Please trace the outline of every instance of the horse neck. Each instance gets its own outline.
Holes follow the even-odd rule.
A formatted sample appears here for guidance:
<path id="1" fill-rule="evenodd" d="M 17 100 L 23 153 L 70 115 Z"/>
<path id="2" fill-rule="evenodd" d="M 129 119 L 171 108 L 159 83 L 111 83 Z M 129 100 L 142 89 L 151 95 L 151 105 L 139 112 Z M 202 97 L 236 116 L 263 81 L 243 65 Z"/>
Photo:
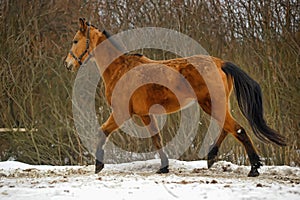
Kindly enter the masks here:
<path id="1" fill-rule="evenodd" d="M 115 47 L 109 40 L 109 39 L 102 40 L 100 39 L 104 37 L 99 37 L 97 41 L 96 42 L 96 47 L 98 47 L 94 49 L 95 59 L 102 77 L 103 77 L 105 84 L 106 84 L 110 81 L 112 76 L 115 72 L 120 70 L 120 66 L 116 63 L 120 63 L 120 60 L 123 60 L 123 52 L 122 52 Z"/>

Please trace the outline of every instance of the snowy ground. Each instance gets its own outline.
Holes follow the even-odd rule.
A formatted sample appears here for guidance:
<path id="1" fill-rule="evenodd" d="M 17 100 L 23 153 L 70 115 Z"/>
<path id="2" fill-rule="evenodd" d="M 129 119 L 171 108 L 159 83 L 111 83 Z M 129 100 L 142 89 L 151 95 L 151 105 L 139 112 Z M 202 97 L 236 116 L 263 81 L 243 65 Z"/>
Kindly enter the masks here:
<path id="1" fill-rule="evenodd" d="M 277 199 L 300 200 L 300 168 L 284 166 L 268 166 L 262 167 L 260 176 L 256 178 L 248 178 L 247 174 L 250 168 L 247 166 L 238 166 L 231 163 L 222 161 L 215 164 L 209 171 L 206 166 L 206 161 L 202 161 L 186 162 L 174 160 L 170 161 L 170 174 L 159 175 L 154 173 L 159 167 L 159 160 L 150 160 L 121 164 L 114 164 L 106 165 L 104 170 L 99 174 L 93 174 L 94 166 L 43 166 L 29 165 L 14 161 L 0 162 L 0 200 L 11 199 L 15 200 L 20 199 L 30 200 L 53 199 L 85 199 L 89 198 L 102 199 L 135 199 L 144 200 L 149 199 L 153 200 L 160 199 L 186 199 L 190 200 L 197 199 L 218 199 L 222 200 L 233 199 Z"/>

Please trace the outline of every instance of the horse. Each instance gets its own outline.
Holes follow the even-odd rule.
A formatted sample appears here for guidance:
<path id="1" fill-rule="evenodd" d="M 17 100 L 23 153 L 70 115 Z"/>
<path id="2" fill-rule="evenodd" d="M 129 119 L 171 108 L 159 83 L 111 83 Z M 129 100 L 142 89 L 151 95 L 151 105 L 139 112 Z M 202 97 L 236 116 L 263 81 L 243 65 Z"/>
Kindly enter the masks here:
<path id="1" fill-rule="evenodd" d="M 197 64 L 212 62 L 216 67 L 225 91 L 225 102 L 221 105 L 225 112 L 225 120 L 221 128 L 219 135 L 211 146 L 207 156 L 207 164 L 209 169 L 215 162 L 221 145 L 228 133 L 233 135 L 244 147 L 250 161 L 251 167 L 248 177 L 255 177 L 260 175 L 258 169 L 262 166 L 261 160 L 255 148 L 251 139 L 244 129 L 232 116 L 229 108 L 230 104 L 229 99 L 233 89 L 238 102 L 239 108 L 249 123 L 255 135 L 262 141 L 268 143 L 273 143 L 280 146 L 286 146 L 286 142 L 285 137 L 281 135 L 266 124 L 263 114 L 262 92 L 259 84 L 245 72 L 234 64 L 215 57 L 204 55 L 195 55 L 190 58 L 196 60 Z M 122 97 L 118 98 L 115 103 L 112 103 L 113 91 L 121 77 L 130 70 L 137 69 L 139 65 L 148 64 L 150 69 L 152 65 L 161 64 L 175 71 L 187 80 L 193 91 L 194 97 L 192 98 L 186 86 L 178 78 L 170 79 L 170 84 L 174 85 L 181 93 L 186 105 L 194 99 L 204 111 L 218 121 L 218 114 L 212 112 L 212 99 L 207 85 L 202 76 L 188 60 L 187 58 L 177 58 L 169 60 L 153 60 L 141 54 L 131 54 L 123 53 L 106 67 L 108 68 L 102 69 L 99 63 L 104 62 L 106 58 L 115 53 L 120 53 L 118 49 L 113 42 L 108 42 L 108 48 L 101 51 L 101 56 L 96 58 L 99 69 L 102 74 L 105 87 L 105 96 L 108 103 L 112 108 L 112 112 L 106 121 L 100 128 L 106 136 L 98 142 L 97 146 L 95 164 L 95 173 L 99 173 L 104 167 L 103 156 L 104 158 L 104 151 L 103 147 L 107 139 L 112 132 L 118 130 L 120 126 L 128 117 L 119 117 L 118 124 L 116 118 L 117 116 L 115 111 L 119 109 L 117 105 L 124 102 Z M 137 88 L 132 94 L 125 109 L 129 110 L 131 116 L 138 116 L 149 131 L 154 146 L 158 152 L 161 160 L 161 165 L 157 173 L 169 173 L 169 163 L 167 155 L 164 151 L 161 137 L 155 117 L 148 111 L 155 105 L 162 105 L 164 113 L 171 113 L 180 111 L 184 106 L 176 100 L 176 95 L 167 87 L 154 83 L 149 83 Z M 92 54 L 96 47 L 105 41 L 109 41 L 110 36 L 105 30 L 101 31 L 84 19 L 85 18 L 79 18 L 79 29 L 74 36 L 71 49 L 67 55 L 64 61 L 65 66 L 69 71 L 76 72 L 79 68 Z M 143 70 L 138 73 L 143 76 Z M 157 114 L 162 109 L 157 109 Z"/>

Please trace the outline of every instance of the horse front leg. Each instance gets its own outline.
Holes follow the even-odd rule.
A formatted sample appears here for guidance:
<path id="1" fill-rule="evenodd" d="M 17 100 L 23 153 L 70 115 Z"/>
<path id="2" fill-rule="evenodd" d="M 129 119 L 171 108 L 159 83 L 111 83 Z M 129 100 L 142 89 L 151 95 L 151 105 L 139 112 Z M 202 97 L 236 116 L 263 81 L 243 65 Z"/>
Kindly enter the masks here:
<path id="1" fill-rule="evenodd" d="M 118 129 L 118 127 L 119 127 L 115 121 L 112 113 L 109 117 L 107 121 L 102 125 L 99 131 L 99 136 L 97 144 L 96 155 L 95 154 L 96 159 L 95 164 L 95 173 L 99 173 L 104 167 L 104 162 L 103 164 L 104 156 L 104 151 L 103 147 L 106 142 L 107 139 L 112 132 Z"/>
<path id="2" fill-rule="evenodd" d="M 167 156 L 164 152 L 163 150 L 163 146 L 159 129 L 158 128 L 157 122 L 155 118 L 151 115 L 147 115 L 145 116 L 141 116 L 141 118 L 143 122 L 147 127 L 149 132 L 150 132 L 152 141 L 160 156 L 161 162 L 161 166 L 160 168 L 156 173 L 162 174 L 160 173 L 168 173 L 169 171 L 168 166 L 169 168 L 169 161 Z"/>

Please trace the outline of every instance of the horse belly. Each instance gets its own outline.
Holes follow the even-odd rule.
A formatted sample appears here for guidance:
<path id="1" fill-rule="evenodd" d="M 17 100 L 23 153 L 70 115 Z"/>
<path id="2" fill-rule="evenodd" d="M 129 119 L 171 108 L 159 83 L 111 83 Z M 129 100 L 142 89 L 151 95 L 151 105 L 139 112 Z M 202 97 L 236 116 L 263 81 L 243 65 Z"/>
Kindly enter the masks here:
<path id="1" fill-rule="evenodd" d="M 178 88 L 178 90 L 171 90 L 163 86 L 155 84 L 144 86 L 139 89 L 133 94 L 132 98 L 132 102 L 133 112 L 138 115 L 157 114 L 165 114 L 172 113 L 176 112 L 185 107 L 195 100 L 195 98 L 189 91 L 182 88 Z"/>

